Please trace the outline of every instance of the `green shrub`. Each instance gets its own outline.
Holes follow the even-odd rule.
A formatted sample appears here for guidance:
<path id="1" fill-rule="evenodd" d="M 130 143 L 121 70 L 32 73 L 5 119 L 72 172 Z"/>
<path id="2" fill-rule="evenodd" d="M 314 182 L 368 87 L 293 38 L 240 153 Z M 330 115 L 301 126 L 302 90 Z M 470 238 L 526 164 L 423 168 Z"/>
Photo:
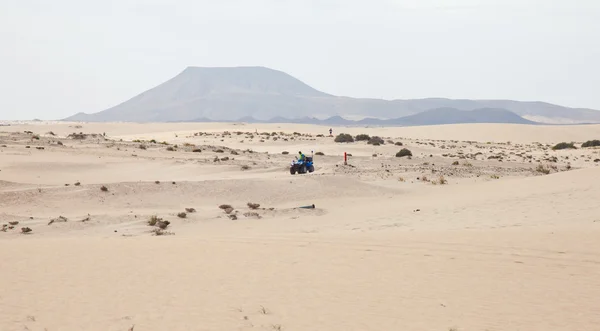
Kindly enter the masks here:
<path id="1" fill-rule="evenodd" d="M 591 147 L 600 147 L 600 140 L 589 140 L 582 144 L 583 149 L 584 148 Z"/>
<path id="2" fill-rule="evenodd" d="M 337 143 L 354 142 L 354 139 L 350 134 L 342 133 L 335 137 L 334 141 Z"/>
<path id="3" fill-rule="evenodd" d="M 377 145 L 383 145 L 385 143 L 383 139 L 377 136 L 374 136 L 369 139 L 368 144 L 379 146 Z"/>
<path id="4" fill-rule="evenodd" d="M 571 149 L 576 149 L 576 146 L 575 148 L 574 143 L 570 143 L 563 142 L 556 144 L 553 148 L 552 146 L 552 150 L 556 150 Z"/>
<path id="5" fill-rule="evenodd" d="M 412 152 L 409 150 L 405 148 L 404 148 L 397 153 L 396 152 L 396 157 L 412 156 Z"/>
<path id="6" fill-rule="evenodd" d="M 355 137 L 356 142 L 357 141 L 367 141 L 371 139 L 371 137 L 369 135 L 365 134 L 360 134 Z"/>

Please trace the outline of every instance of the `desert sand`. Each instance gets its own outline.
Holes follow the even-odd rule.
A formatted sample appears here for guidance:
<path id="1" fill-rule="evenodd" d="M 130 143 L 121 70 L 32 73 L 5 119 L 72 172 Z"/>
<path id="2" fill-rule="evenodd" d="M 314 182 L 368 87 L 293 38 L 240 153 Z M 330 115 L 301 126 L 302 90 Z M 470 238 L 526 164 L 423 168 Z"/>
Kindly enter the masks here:
<path id="1" fill-rule="evenodd" d="M 0 330 L 108 330 L 112 331 L 189 330 L 473 330 L 570 330 L 599 330 L 600 319 L 600 148 L 580 148 L 583 141 L 600 139 L 600 125 L 546 126 L 479 124 L 400 128 L 333 128 L 334 136 L 342 132 L 383 137 L 385 144 L 376 146 L 363 141 L 336 144 L 325 126 L 277 124 L 211 123 L 162 124 L 24 122 L 0 127 L 0 277 Z M 299 150 L 315 157 L 315 173 L 290 175 L 288 166 Z M 552 150 L 553 144 L 573 141 L 578 149 Z M 395 157 L 402 147 L 410 150 L 413 157 Z M 344 165 L 343 152 L 351 154 Z"/>

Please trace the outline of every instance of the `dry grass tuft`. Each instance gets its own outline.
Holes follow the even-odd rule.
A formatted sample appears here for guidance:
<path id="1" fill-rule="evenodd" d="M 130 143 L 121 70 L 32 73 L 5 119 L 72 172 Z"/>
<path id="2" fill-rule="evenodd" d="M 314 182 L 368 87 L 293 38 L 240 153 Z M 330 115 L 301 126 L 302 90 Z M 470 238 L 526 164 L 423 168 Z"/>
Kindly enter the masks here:
<path id="1" fill-rule="evenodd" d="M 176 215 L 180 218 L 186 218 L 187 216 L 188 215 L 184 212 L 181 212 Z"/>
<path id="2" fill-rule="evenodd" d="M 153 235 L 157 236 L 174 235 L 174 233 L 169 231 L 165 231 L 162 229 L 155 229 L 151 231 Z"/>
<path id="3" fill-rule="evenodd" d="M 247 212 L 243 214 L 246 217 L 251 217 L 258 218 L 258 219 L 262 218 L 259 213 L 255 212 Z"/>
<path id="4" fill-rule="evenodd" d="M 162 221 L 162 219 L 155 215 L 153 215 L 153 217 L 152 215 L 148 221 L 148 225 L 150 226 L 154 226 L 156 225 L 158 221 Z"/>
<path id="5" fill-rule="evenodd" d="M 541 164 L 539 164 L 536 169 L 537 172 L 544 174 L 549 174 L 551 170 L 547 167 L 545 167 Z"/>

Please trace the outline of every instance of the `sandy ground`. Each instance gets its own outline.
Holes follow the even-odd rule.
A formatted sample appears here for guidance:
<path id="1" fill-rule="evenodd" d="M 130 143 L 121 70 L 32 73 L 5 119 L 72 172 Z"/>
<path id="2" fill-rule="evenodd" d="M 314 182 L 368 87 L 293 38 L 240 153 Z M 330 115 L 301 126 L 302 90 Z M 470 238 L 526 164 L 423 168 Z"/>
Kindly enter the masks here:
<path id="1" fill-rule="evenodd" d="M 279 124 L 262 125 L 209 123 L 169 124 L 105 124 L 37 122 L 0 126 L 0 277 L 0 331 L 25 330 L 345 330 L 598 330 L 600 319 L 600 148 L 579 148 L 584 141 L 600 138 L 600 125 L 558 126 L 489 125 L 456 125 L 403 128 L 333 128 L 335 133 L 380 135 L 387 143 L 376 147 L 365 142 L 335 143 L 326 127 Z M 315 154 L 315 173 L 290 175 L 289 164 L 299 150 Z M 553 144 L 574 141 L 578 149 L 552 150 Z M 394 157 L 402 147 L 411 150 L 413 157 Z M 347 166 L 343 161 L 343 152 L 351 154 Z M 219 209 L 219 205 L 230 204 L 233 210 Z M 148 225 L 153 215 L 160 220 L 154 225 Z M 247 203 L 261 204 L 252 210 Z M 314 209 L 297 208 L 314 204 Z"/>

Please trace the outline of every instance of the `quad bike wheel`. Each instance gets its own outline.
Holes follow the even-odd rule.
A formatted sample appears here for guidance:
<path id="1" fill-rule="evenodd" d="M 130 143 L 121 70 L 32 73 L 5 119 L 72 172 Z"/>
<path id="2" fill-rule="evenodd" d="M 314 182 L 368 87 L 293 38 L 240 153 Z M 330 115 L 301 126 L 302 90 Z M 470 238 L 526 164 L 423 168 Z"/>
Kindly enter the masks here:
<path id="1" fill-rule="evenodd" d="M 291 175 L 295 175 L 296 173 L 296 167 L 290 167 L 290 173 Z"/>
<path id="2" fill-rule="evenodd" d="M 308 172 L 310 172 L 310 173 L 314 172 L 314 166 L 312 165 L 308 168 Z"/>

